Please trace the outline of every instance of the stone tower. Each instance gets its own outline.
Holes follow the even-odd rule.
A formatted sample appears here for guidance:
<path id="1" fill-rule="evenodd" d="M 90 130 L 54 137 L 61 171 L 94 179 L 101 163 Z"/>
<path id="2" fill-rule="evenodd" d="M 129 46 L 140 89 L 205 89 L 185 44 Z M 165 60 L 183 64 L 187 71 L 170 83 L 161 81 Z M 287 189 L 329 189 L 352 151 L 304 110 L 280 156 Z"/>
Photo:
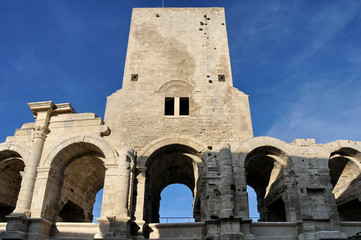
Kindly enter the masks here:
<path id="1" fill-rule="evenodd" d="M 150 142 L 158 138 L 171 134 L 185 135 L 196 138 L 202 142 L 211 145 L 218 144 L 223 142 L 234 143 L 253 137 L 252 127 L 248 100 L 248 96 L 233 87 L 224 11 L 222 8 L 191 8 L 187 9 L 171 8 L 157 8 L 153 9 L 134 9 L 131 24 L 122 89 L 111 95 L 108 99 L 104 121 L 113 132 L 106 139 L 114 144 L 122 143 L 139 151 Z"/>
<path id="2" fill-rule="evenodd" d="M 122 89 L 108 97 L 104 120 L 92 113 L 77 113 L 69 103 L 56 104 L 51 101 L 28 103 L 35 118 L 34 122 L 26 123 L 0 145 L 0 240 L 18 239 L 118 239 L 190 239 L 205 240 L 256 239 L 279 240 L 358 239 L 361 231 L 361 142 L 341 140 L 325 144 L 317 144 L 314 139 L 295 139 L 291 144 L 269 137 L 253 137 L 248 96 L 233 87 L 224 11 L 222 8 L 156 8 L 133 10 Z M 193 192 L 193 211 L 194 223 L 159 224 L 160 194 L 164 188 L 173 183 L 185 184 Z M 253 222 L 249 215 L 247 185 L 255 189 L 260 217 L 259 222 Z M 103 188 L 101 215 L 97 223 L 91 223 L 93 206 L 97 192 Z"/>
<path id="3" fill-rule="evenodd" d="M 149 222 L 159 222 L 160 194 L 165 187 L 174 183 L 183 183 L 192 190 L 194 197 L 194 216 L 199 222 L 218 215 L 222 209 L 226 215 L 234 215 L 230 206 L 223 206 L 224 210 L 218 206 L 221 202 L 213 187 L 207 191 L 213 191 L 206 201 L 207 181 L 201 177 L 206 173 L 222 175 L 225 181 L 225 201 L 232 199 L 229 204 L 234 206 L 233 197 L 228 196 L 233 184 L 231 162 L 221 171 L 217 168 L 216 159 L 201 156 L 201 152 L 208 151 L 210 155 L 222 145 L 228 155 L 230 146 L 253 137 L 248 96 L 233 87 L 224 11 L 223 8 L 157 8 L 153 9 L 133 9 L 122 89 L 108 97 L 105 120 L 111 131 L 110 135 L 105 137 L 113 146 L 130 147 L 138 153 L 137 169 L 144 172 L 139 174 L 137 179 L 139 188 L 137 198 L 133 201 L 139 206 L 134 209 L 134 216 L 138 224 L 140 219 Z M 207 170 L 207 164 L 215 170 Z M 144 200 L 151 199 L 150 203 Z"/>

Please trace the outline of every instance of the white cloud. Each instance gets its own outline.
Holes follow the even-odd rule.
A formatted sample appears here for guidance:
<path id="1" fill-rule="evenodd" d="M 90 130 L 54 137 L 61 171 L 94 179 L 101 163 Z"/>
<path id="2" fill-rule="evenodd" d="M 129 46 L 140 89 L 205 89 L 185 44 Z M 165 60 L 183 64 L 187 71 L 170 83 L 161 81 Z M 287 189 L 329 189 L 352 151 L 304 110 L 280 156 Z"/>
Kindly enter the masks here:
<path id="1" fill-rule="evenodd" d="M 350 1 L 348 5 L 341 2 L 337 2 L 333 4 L 328 4 L 323 6 L 320 10 L 309 15 L 310 19 L 305 23 L 307 32 L 303 33 L 308 36 L 308 41 L 304 48 L 301 48 L 298 54 L 294 56 L 291 63 L 287 66 L 293 69 L 293 70 L 297 70 L 298 66 L 304 62 L 315 54 L 321 49 L 327 46 L 328 42 L 330 42 L 334 38 L 339 35 L 339 32 L 343 30 L 345 26 L 351 22 L 356 16 L 359 12 L 361 8 L 360 4 L 356 2 Z"/>
<path id="2" fill-rule="evenodd" d="M 361 86 L 359 82 L 359 78 L 357 76 L 344 81 L 318 81 L 314 83 L 305 83 L 300 87 L 298 96 L 295 96 L 296 100 L 293 104 L 291 104 L 279 119 L 277 119 L 266 135 L 282 139 L 289 142 L 296 138 L 316 138 L 316 141 L 322 143 L 330 142 L 338 139 L 359 140 L 361 137 L 361 106 Z"/>

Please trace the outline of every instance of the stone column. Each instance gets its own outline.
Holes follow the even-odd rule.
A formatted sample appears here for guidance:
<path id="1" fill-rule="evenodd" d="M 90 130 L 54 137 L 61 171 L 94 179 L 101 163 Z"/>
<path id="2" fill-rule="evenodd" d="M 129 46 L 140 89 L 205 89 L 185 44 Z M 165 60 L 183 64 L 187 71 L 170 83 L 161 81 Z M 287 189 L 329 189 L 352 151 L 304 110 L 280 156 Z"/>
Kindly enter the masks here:
<path id="1" fill-rule="evenodd" d="M 130 148 L 124 148 L 121 154 L 120 155 L 120 160 L 118 172 L 119 176 L 120 184 L 121 182 L 119 191 L 120 195 L 120 204 L 119 208 L 118 217 L 119 219 L 123 219 L 125 216 L 128 220 L 129 218 L 129 200 L 130 189 L 133 187 L 130 185 L 133 181 L 130 180 L 131 173 L 134 169 L 135 163 L 134 150 Z"/>
<path id="2" fill-rule="evenodd" d="M 31 206 L 35 183 L 37 175 L 37 170 L 41 157 L 46 136 L 48 131 L 48 127 L 50 116 L 55 106 L 51 100 L 46 102 L 37 102 L 28 104 L 33 113 L 36 120 L 33 129 L 33 136 L 30 152 L 30 158 L 25 168 L 25 173 L 23 177 L 16 207 L 13 213 L 6 217 L 8 222 L 6 232 L 1 234 L 0 238 L 7 239 L 25 239 L 28 225 L 28 218 L 31 214 Z"/>
<path id="3" fill-rule="evenodd" d="M 25 176 L 22 181 L 22 184 L 17 203 L 14 213 L 24 214 L 26 215 L 30 215 L 30 209 L 32 197 L 34 189 L 35 182 L 37 170 L 38 165 L 41 157 L 46 135 L 47 131 L 47 126 L 36 125 L 33 129 L 34 130 L 33 135 L 33 142 L 31 148 L 31 156 L 29 164 L 26 168 Z"/>
<path id="4" fill-rule="evenodd" d="M 251 220 L 249 217 L 249 210 L 248 197 L 246 180 L 244 167 L 240 164 L 244 162 L 245 155 L 244 158 L 239 156 L 241 154 L 236 154 L 238 155 L 233 155 L 233 162 L 234 162 L 233 169 L 233 179 L 235 187 L 234 198 L 235 207 L 234 211 L 235 217 L 240 218 L 242 218 L 242 220 Z M 238 159 L 234 159 L 235 157 Z"/>
<path id="5" fill-rule="evenodd" d="M 222 202 L 221 206 L 221 210 L 220 217 L 225 218 L 233 217 L 234 205 L 234 193 L 233 189 L 234 187 L 233 183 L 232 162 L 232 157 L 229 144 L 224 144 L 220 146 L 219 156 L 220 166 L 220 189 Z"/>
<path id="6" fill-rule="evenodd" d="M 28 104 L 33 113 L 36 120 L 33 129 L 33 138 L 31 147 L 30 152 L 30 158 L 28 164 L 25 168 L 25 175 L 22 181 L 22 185 L 20 190 L 16 207 L 13 213 L 28 215 L 30 214 L 30 210 L 32 197 L 34 189 L 35 182 L 37 170 L 41 157 L 46 135 L 48 131 L 48 127 L 50 116 L 55 105 L 51 100 L 47 102 L 42 102 L 30 103 Z"/>
<path id="7" fill-rule="evenodd" d="M 113 228 L 116 219 L 116 215 L 119 210 L 119 187 L 120 183 L 117 175 L 118 164 L 105 164 L 106 171 L 105 172 L 105 177 L 104 182 L 102 202 L 101 213 L 101 217 L 97 219 L 99 223 L 99 232 L 95 235 L 95 239 L 113 239 L 113 233 L 111 228 Z"/>
<path id="8" fill-rule="evenodd" d="M 144 207 L 145 201 L 144 196 L 145 198 L 146 171 L 146 167 L 142 168 L 138 168 L 139 172 L 136 177 L 136 190 L 137 194 L 136 199 L 135 211 L 134 216 L 135 214 L 135 221 L 138 226 L 139 227 L 141 232 L 143 232 L 143 227 L 145 223 L 144 219 Z"/>
<path id="9" fill-rule="evenodd" d="M 130 173 L 134 165 L 134 150 L 130 148 L 124 148 L 120 154 L 118 164 L 105 164 L 106 170 L 104 186 L 101 215 L 98 219 L 100 228 L 98 233 L 94 238 L 121 239 L 127 238 L 130 232 L 130 219 L 128 206 L 130 183 Z"/>

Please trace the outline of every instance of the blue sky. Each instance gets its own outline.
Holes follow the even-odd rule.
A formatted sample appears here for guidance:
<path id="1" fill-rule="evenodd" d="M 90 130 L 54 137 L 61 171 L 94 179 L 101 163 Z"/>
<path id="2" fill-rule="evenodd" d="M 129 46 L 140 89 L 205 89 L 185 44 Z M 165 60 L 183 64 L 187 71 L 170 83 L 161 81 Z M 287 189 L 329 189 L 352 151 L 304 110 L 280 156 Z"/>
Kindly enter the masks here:
<path id="1" fill-rule="evenodd" d="M 271 136 L 289 142 L 296 138 L 315 138 L 317 143 L 327 143 L 338 139 L 361 140 L 361 0 L 336 1 L 300 0 L 289 1 L 273 0 L 246 1 L 240 0 L 164 0 L 165 7 L 225 7 L 234 85 L 249 96 L 255 136 Z M 0 142 L 5 141 L 6 136 L 13 135 L 16 128 L 20 128 L 23 123 L 33 121 L 32 114 L 26 103 L 30 102 L 51 100 L 56 103 L 70 102 L 78 112 L 94 112 L 103 118 L 105 109 L 106 97 L 121 88 L 131 13 L 132 7 L 162 7 L 162 0 L 19 0 L 0 0 L 0 109 L 1 117 Z"/>

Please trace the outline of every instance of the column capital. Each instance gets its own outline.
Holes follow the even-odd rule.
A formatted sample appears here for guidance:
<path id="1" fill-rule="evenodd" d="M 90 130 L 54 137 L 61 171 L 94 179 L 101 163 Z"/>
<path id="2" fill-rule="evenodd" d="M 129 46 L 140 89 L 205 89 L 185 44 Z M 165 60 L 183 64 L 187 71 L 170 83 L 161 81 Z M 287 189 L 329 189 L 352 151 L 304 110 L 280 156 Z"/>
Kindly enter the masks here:
<path id="1" fill-rule="evenodd" d="M 46 126 L 36 125 L 32 127 L 33 131 L 33 141 L 37 138 L 39 138 L 43 140 L 45 140 L 46 136 L 48 132 L 48 128 Z"/>
<path id="2" fill-rule="evenodd" d="M 45 101 L 41 102 L 36 102 L 28 103 L 28 105 L 30 109 L 33 113 L 35 119 L 38 119 L 38 113 L 43 112 L 51 113 L 55 108 L 55 104 L 51 101 Z"/>

